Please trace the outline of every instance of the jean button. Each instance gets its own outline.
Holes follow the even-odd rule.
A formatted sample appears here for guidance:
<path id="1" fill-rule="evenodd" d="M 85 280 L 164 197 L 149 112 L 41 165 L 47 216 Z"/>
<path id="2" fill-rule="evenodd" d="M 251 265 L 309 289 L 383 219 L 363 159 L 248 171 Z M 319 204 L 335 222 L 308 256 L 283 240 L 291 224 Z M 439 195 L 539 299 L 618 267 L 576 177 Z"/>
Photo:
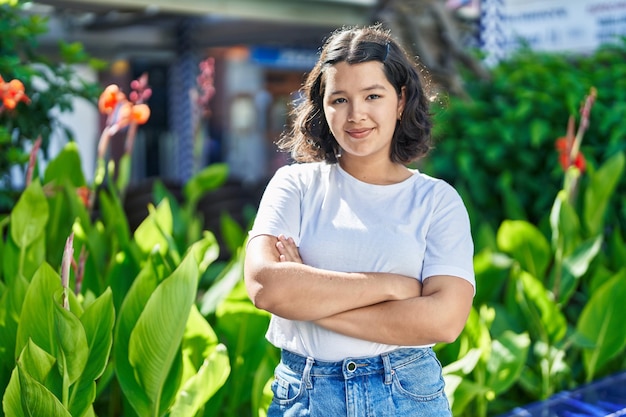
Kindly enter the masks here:
<path id="1" fill-rule="evenodd" d="M 357 367 L 355 363 L 351 361 L 349 362 L 348 362 L 346 366 L 348 371 L 350 372 L 354 372 L 355 371 Z"/>

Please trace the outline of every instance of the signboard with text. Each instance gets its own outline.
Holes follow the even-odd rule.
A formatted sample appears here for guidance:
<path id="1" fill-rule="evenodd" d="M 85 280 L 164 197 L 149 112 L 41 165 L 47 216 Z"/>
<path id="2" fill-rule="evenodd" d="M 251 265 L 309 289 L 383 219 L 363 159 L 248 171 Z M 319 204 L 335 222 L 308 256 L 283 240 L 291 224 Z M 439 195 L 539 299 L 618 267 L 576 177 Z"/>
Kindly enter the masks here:
<path id="1" fill-rule="evenodd" d="M 524 44 L 537 51 L 560 52 L 576 52 L 585 53 L 590 52 L 602 44 L 616 41 L 621 37 L 626 36 L 626 0 L 482 0 L 481 25 L 481 42 L 491 61 L 497 61 Z"/>

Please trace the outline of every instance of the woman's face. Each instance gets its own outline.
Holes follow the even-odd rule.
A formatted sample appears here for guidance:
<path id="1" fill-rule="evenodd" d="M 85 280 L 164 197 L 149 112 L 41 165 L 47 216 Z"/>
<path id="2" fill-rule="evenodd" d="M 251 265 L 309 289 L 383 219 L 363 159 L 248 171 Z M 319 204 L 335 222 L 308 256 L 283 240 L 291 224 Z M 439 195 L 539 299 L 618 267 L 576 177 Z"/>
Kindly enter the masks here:
<path id="1" fill-rule="evenodd" d="M 323 101 L 324 112 L 331 131 L 343 151 L 342 158 L 390 158 L 390 147 L 397 120 L 401 115 L 405 103 L 404 90 L 399 98 L 393 86 L 385 76 L 382 63 L 378 61 L 370 61 L 365 63 L 351 64 L 340 62 L 325 69 L 325 91 Z"/>

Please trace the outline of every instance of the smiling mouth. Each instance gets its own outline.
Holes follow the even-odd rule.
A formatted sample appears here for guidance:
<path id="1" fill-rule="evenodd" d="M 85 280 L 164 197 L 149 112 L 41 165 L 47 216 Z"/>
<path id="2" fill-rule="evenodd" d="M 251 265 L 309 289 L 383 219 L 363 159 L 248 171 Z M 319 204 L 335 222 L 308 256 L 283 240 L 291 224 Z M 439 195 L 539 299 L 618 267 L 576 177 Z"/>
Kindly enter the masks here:
<path id="1" fill-rule="evenodd" d="M 366 129 L 356 129 L 348 130 L 347 133 L 352 137 L 357 138 L 361 138 L 366 136 L 370 133 L 372 129 L 368 128 Z"/>

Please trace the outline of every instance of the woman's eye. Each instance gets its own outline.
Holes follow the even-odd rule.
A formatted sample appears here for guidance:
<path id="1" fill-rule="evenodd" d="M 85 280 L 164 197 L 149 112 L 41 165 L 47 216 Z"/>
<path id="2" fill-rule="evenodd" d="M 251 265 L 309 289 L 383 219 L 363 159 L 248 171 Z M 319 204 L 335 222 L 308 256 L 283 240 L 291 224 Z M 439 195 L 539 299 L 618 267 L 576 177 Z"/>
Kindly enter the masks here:
<path id="1" fill-rule="evenodd" d="M 381 97 L 379 94 L 370 94 L 367 98 L 371 100 L 373 99 L 377 99 Z"/>
<path id="2" fill-rule="evenodd" d="M 345 103 L 346 101 L 346 99 L 344 98 L 337 98 L 332 101 L 332 104 L 336 104 Z"/>

